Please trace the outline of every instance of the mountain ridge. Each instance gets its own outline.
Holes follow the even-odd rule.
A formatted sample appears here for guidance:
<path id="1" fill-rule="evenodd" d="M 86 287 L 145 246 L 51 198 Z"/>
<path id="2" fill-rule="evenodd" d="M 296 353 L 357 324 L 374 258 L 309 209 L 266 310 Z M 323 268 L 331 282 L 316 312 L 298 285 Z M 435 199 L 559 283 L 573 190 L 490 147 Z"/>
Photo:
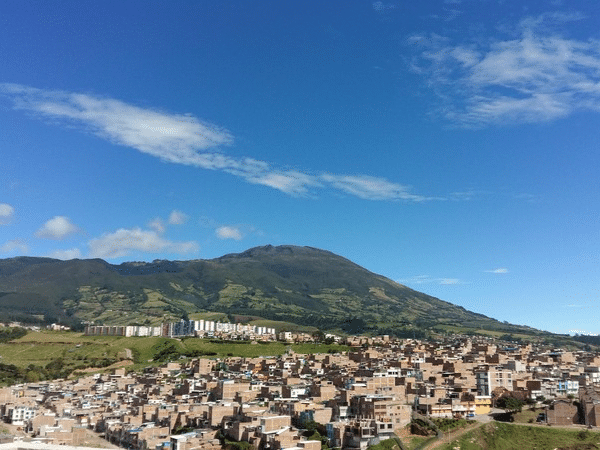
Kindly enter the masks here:
<path id="1" fill-rule="evenodd" d="M 100 259 L 76 259 L 65 261 L 49 258 L 19 257 L 0 260 L 0 320 L 43 316 L 44 321 L 53 320 L 75 324 L 86 322 L 113 324 L 139 323 L 149 324 L 212 313 L 222 313 L 234 321 L 236 316 L 249 316 L 346 333 L 414 334 L 462 330 L 472 331 L 483 330 L 511 333 L 537 333 L 532 328 L 507 324 L 417 291 L 373 272 L 333 252 L 305 246 L 284 245 L 278 246 L 267 245 L 210 259 L 182 260 L 155 260 L 151 262 L 125 262 L 115 265 Z"/>

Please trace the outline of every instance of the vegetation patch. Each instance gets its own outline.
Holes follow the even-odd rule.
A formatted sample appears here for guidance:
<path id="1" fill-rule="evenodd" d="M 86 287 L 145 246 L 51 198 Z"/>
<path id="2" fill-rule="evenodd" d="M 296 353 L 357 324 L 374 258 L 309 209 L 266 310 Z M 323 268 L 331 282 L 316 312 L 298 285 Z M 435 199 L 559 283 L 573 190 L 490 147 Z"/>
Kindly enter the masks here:
<path id="1" fill-rule="evenodd" d="M 388 440 L 384 440 L 377 444 L 370 447 L 369 446 L 369 450 L 399 450 L 400 448 L 397 443 L 394 439 L 386 439 Z"/>
<path id="2" fill-rule="evenodd" d="M 0 361 L 6 366 L 4 378 L 0 374 L 0 383 L 9 384 L 23 382 L 27 367 L 33 367 L 38 374 L 38 380 L 52 379 L 59 375 L 56 371 L 42 371 L 46 366 L 56 360 L 61 359 L 61 376 L 90 368 L 105 368 L 124 358 L 129 351 L 133 357 L 134 369 L 141 368 L 151 363 L 159 363 L 179 360 L 183 358 L 208 358 L 276 356 L 283 354 L 290 349 L 300 354 L 346 352 L 350 348 L 335 344 L 289 344 L 278 342 L 268 342 L 250 346 L 250 341 L 230 341 L 214 339 L 184 338 L 179 340 L 162 337 L 85 336 L 80 333 L 42 331 L 28 333 L 7 343 L 0 343 Z M 20 332 L 11 336 L 17 336 Z"/>
<path id="3" fill-rule="evenodd" d="M 438 428 L 440 430 L 444 432 L 467 427 L 475 423 L 475 421 L 463 419 L 436 418 L 433 418 L 432 421 Z"/>
<path id="4" fill-rule="evenodd" d="M 209 319 L 216 312 L 224 320 L 232 316 L 254 317 L 277 322 L 288 322 L 333 333 L 387 334 L 399 337 L 434 337 L 437 333 L 450 331 L 511 337 L 515 339 L 535 339 L 558 345 L 573 341 L 567 336 L 550 334 L 528 327 L 503 323 L 416 291 L 368 271 L 349 261 L 330 252 L 307 247 L 287 246 L 265 246 L 211 260 L 135 262 L 115 265 L 99 260 L 50 261 L 44 258 L 10 259 L 0 261 L 0 318 L 29 322 L 59 323 L 82 327 L 83 322 L 92 322 L 97 325 L 156 325 L 185 317 Z M 33 274 L 44 273 L 44 283 L 35 282 Z M 17 285 L 23 291 L 13 292 Z"/>
<path id="5" fill-rule="evenodd" d="M 458 439 L 451 441 L 440 448 L 447 450 L 458 448 L 462 450 L 477 450 L 481 449 L 494 450 L 531 449 L 544 450 L 579 450 L 600 448 L 600 433 L 583 430 L 571 430 L 538 426 L 513 425 L 504 423 L 491 423 L 464 434 Z"/>

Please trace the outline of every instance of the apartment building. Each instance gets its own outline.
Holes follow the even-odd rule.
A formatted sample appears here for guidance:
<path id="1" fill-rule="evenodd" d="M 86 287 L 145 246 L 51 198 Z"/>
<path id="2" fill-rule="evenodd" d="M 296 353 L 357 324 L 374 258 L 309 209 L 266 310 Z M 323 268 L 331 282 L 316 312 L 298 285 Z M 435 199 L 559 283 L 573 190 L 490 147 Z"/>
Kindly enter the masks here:
<path id="1" fill-rule="evenodd" d="M 503 388 L 512 391 L 513 387 L 513 372 L 508 370 L 496 369 L 475 371 L 476 377 L 476 382 L 477 394 L 480 396 L 490 396 L 495 388 Z"/>

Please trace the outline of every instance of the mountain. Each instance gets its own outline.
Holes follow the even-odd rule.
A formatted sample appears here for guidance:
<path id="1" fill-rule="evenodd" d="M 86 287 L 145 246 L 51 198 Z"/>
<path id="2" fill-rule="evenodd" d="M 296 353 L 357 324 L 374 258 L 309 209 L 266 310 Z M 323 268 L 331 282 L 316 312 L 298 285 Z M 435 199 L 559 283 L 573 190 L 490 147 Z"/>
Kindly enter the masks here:
<path id="1" fill-rule="evenodd" d="M 431 331 L 468 331 L 485 330 L 502 333 L 537 334 L 537 330 L 500 322 L 414 290 L 371 272 L 344 258 L 327 251 L 309 247 L 291 246 L 263 246 L 209 260 L 132 262 L 113 265 L 99 259 L 62 261 L 48 258 L 20 257 L 0 260 L 0 320 L 28 320 L 59 321 L 73 324 L 85 321 L 108 324 L 153 324 L 185 317 L 209 317 L 210 313 L 244 321 L 263 319 L 350 333 L 382 333 L 398 335 L 422 335 Z"/>

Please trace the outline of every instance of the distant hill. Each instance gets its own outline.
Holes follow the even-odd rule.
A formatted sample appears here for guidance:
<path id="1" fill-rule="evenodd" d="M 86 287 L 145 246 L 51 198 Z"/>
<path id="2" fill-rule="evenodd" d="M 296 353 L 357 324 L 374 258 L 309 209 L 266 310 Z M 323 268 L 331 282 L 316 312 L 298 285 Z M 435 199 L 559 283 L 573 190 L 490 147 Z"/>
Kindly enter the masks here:
<path id="1" fill-rule="evenodd" d="M 41 320 L 76 324 L 85 321 L 108 324 L 152 324 L 184 317 L 208 317 L 220 312 L 223 318 L 246 321 L 263 319 L 319 328 L 325 331 L 421 336 L 432 331 L 470 331 L 485 330 L 502 334 L 536 334 L 543 333 L 531 328 L 503 323 L 409 288 L 369 271 L 346 259 L 327 251 L 309 247 L 291 246 L 263 246 L 209 260 L 174 261 L 158 260 L 151 263 L 132 262 L 114 265 L 99 259 L 62 261 L 48 258 L 20 257 L 0 260 L 0 320 Z"/>

